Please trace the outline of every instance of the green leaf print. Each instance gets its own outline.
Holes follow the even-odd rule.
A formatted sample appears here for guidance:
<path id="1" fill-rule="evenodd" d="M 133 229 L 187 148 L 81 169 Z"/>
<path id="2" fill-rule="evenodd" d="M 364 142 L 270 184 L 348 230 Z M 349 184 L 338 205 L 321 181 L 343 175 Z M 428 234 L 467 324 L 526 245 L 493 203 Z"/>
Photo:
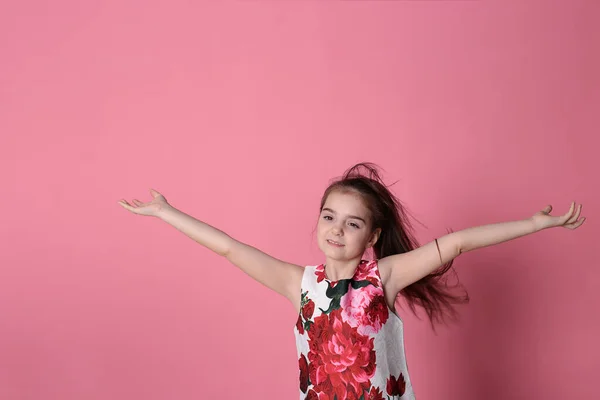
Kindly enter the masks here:
<path id="1" fill-rule="evenodd" d="M 326 310 L 319 308 L 323 314 L 328 314 L 335 310 L 340 308 L 341 306 L 341 296 L 339 297 L 333 298 L 331 302 L 330 303 L 329 308 Z"/>
<path id="2" fill-rule="evenodd" d="M 309 320 L 305 320 L 304 325 L 304 330 L 309 332 L 310 328 L 314 322 Z"/>
<path id="3" fill-rule="evenodd" d="M 330 283 L 326 291 L 326 296 L 332 299 L 329 306 L 327 310 L 320 309 L 322 313 L 327 314 L 341 307 L 341 298 L 348 292 L 350 285 L 354 290 L 365 287 L 373 283 L 367 280 L 355 281 L 351 279 L 346 279 L 344 280 L 340 280 L 333 288 Z"/>
<path id="4" fill-rule="evenodd" d="M 308 301 L 307 297 L 308 291 L 304 292 L 301 292 L 301 307 L 305 305 Z"/>
<path id="5" fill-rule="evenodd" d="M 364 280 L 360 281 L 352 281 L 351 284 L 352 288 L 356 290 L 357 289 L 365 287 L 369 285 L 369 284 L 373 285 L 373 283 L 367 280 Z"/>
<path id="6" fill-rule="evenodd" d="M 330 283 L 326 291 L 326 296 L 333 299 L 334 298 L 340 298 L 347 293 L 351 279 L 346 279 L 344 280 L 340 280 L 333 288 Z"/>

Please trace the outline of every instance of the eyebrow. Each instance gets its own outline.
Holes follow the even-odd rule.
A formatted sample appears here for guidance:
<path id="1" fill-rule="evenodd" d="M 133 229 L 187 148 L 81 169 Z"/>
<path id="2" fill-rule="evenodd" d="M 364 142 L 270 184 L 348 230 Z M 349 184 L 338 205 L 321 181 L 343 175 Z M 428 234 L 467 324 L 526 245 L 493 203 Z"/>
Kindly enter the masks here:
<path id="1" fill-rule="evenodd" d="M 352 219 L 356 219 L 361 221 L 366 224 L 366 222 L 363 218 L 356 216 L 352 215 L 348 215 L 348 217 Z M 336 214 L 337 213 L 333 210 L 329 208 L 323 208 L 322 211 L 326 211 L 330 212 L 334 214 Z"/>

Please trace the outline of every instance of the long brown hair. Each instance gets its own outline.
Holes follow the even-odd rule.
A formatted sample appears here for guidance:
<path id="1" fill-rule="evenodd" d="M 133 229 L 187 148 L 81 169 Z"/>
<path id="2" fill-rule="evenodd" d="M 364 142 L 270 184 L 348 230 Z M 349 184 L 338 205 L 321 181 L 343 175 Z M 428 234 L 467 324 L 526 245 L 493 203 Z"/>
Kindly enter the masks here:
<path id="1" fill-rule="evenodd" d="M 338 190 L 352 191 L 360 194 L 365 204 L 371 213 L 371 230 L 381 228 L 380 237 L 373 247 L 374 256 L 379 259 L 392 255 L 408 252 L 419 247 L 419 243 L 416 239 L 407 208 L 396 198 L 384 183 L 378 171 L 378 166 L 372 163 L 364 162 L 355 165 L 345 171 L 342 177 L 333 181 L 325 191 L 321 200 L 321 211 L 330 192 Z M 458 315 L 453 304 L 466 303 L 470 300 L 468 294 L 463 289 L 463 294 L 454 294 L 452 290 L 461 286 L 458 282 L 454 285 L 449 285 L 447 273 L 451 270 L 455 273 L 452 260 L 418 281 L 404 288 L 398 295 L 404 298 L 412 312 L 417 316 L 417 306 L 425 311 L 433 327 L 435 322 L 446 322 L 447 317 L 453 319 Z"/>

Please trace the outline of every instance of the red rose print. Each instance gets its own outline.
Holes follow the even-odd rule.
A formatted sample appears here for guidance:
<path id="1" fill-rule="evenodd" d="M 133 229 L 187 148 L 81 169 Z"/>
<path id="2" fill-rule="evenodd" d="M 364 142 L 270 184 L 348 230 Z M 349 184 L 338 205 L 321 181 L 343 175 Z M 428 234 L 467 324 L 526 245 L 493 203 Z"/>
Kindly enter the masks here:
<path id="1" fill-rule="evenodd" d="M 374 297 L 366 314 L 367 321 L 369 321 L 369 325 L 375 325 L 378 321 L 382 326 L 386 322 L 389 316 L 389 309 L 383 295 L 379 295 Z"/>
<path id="2" fill-rule="evenodd" d="M 318 393 L 311 389 L 308 393 L 305 399 L 306 400 L 333 400 L 333 398 L 330 398 L 327 394 L 323 393 Z"/>
<path id="3" fill-rule="evenodd" d="M 315 303 L 311 300 L 309 300 L 304 306 L 302 309 L 302 314 L 305 319 L 307 319 L 307 320 L 311 318 L 313 314 L 315 306 Z"/>
<path id="4" fill-rule="evenodd" d="M 307 389 L 308 389 L 309 379 L 308 367 L 308 363 L 305 356 L 302 354 L 299 360 L 300 374 L 299 378 L 300 382 L 300 388 L 303 393 L 306 393 Z"/>
<path id="5" fill-rule="evenodd" d="M 386 387 L 388 395 L 395 396 L 401 396 L 405 393 L 406 383 L 402 372 L 397 380 L 393 375 L 388 378 Z"/>
<path id="6" fill-rule="evenodd" d="M 341 309 L 337 309 L 328 314 L 323 314 L 315 318 L 314 323 L 308 333 L 309 337 L 309 350 L 308 358 L 311 365 L 309 375 L 316 393 L 326 393 L 332 400 L 336 394 L 338 399 L 346 399 L 359 398 L 362 393 L 370 388 L 370 379 L 375 373 L 375 352 L 373 346 L 373 339 L 359 334 L 356 329 L 351 327 L 348 323 L 344 322 L 341 315 Z"/>
<path id="7" fill-rule="evenodd" d="M 304 328 L 302 318 L 299 314 L 296 325 L 296 327 L 299 332 L 301 335 L 304 334 Z"/>
<path id="8" fill-rule="evenodd" d="M 377 261 L 363 261 L 358 265 L 354 280 L 359 281 L 367 280 L 377 286 L 379 281 L 377 274 L 377 267 L 372 264 Z"/>
<path id="9" fill-rule="evenodd" d="M 305 400 L 318 400 L 318 396 L 315 391 L 311 389 L 308 393 L 306 397 L 305 396 Z"/>
<path id="10" fill-rule="evenodd" d="M 317 277 L 317 283 L 318 283 L 326 279 L 325 267 L 322 263 L 321 265 L 317 266 L 315 270 L 315 273 Z"/>

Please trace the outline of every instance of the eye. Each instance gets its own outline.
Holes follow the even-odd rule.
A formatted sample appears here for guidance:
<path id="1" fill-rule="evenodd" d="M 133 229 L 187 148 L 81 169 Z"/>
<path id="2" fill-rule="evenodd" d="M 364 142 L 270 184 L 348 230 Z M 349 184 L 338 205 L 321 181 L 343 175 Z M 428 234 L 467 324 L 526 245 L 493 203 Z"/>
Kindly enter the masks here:
<path id="1" fill-rule="evenodd" d="M 355 228 L 359 228 L 361 227 L 357 224 L 355 223 L 351 223 L 349 224 Z"/>
<path id="2" fill-rule="evenodd" d="M 327 220 L 331 220 L 333 218 L 331 217 L 332 216 L 326 215 L 322 217 Z"/>

